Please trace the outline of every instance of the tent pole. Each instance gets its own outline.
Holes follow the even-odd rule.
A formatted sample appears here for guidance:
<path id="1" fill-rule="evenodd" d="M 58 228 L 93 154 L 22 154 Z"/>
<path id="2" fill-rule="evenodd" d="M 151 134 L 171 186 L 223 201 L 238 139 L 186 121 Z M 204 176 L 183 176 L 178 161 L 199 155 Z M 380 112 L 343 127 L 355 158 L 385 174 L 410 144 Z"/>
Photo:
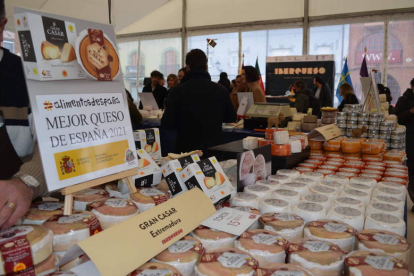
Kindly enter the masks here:
<path id="1" fill-rule="evenodd" d="M 181 39 L 182 46 L 181 51 L 182 49 L 181 54 L 182 59 L 181 62 L 181 68 L 185 66 L 185 59 L 187 44 L 187 0 L 182 0 L 182 20 Z"/>
<path id="2" fill-rule="evenodd" d="M 302 53 L 303 55 L 307 55 L 308 53 L 308 41 L 309 23 L 309 0 L 304 0 L 304 11 L 303 30 L 303 46 Z"/>

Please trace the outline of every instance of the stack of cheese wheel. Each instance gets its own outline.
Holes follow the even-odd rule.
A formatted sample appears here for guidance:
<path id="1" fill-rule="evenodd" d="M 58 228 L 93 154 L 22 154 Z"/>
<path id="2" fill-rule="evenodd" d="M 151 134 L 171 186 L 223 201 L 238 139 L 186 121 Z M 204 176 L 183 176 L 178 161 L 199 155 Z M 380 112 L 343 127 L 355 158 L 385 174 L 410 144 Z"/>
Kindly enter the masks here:
<path id="1" fill-rule="evenodd" d="M 293 181 L 297 178 L 299 177 L 300 173 L 294 170 L 286 169 L 282 169 L 277 171 L 277 175 L 284 175 L 290 177 L 291 181 Z M 272 178 L 271 180 L 273 180 Z"/>
<path id="2" fill-rule="evenodd" d="M 53 236 L 52 232 L 43 226 L 39 225 L 24 225 L 20 226 L 16 226 L 0 231 L 0 251 L 2 262 L 0 262 L 0 275 L 25 275 L 25 271 L 21 274 L 22 270 L 28 268 L 27 275 L 47 275 L 55 271 L 55 257 L 53 253 L 52 246 Z M 33 267 L 34 271 L 30 274 L 30 268 Z"/>
<path id="3" fill-rule="evenodd" d="M 261 185 L 249 185 L 244 188 L 244 192 L 246 193 L 253 194 L 259 197 L 260 200 L 265 199 L 270 197 L 270 194 L 272 190 L 268 187 Z"/>
<path id="4" fill-rule="evenodd" d="M 289 275 L 296 276 L 314 276 L 311 272 L 304 268 L 300 266 L 291 264 L 284 264 L 274 263 L 276 264 L 272 264 L 265 266 L 260 267 L 257 271 L 257 275 L 287 276 Z"/>
<path id="5" fill-rule="evenodd" d="M 295 242 L 303 238 L 303 233 L 305 222 L 303 218 L 297 215 L 286 213 L 266 213 L 261 216 L 259 220 L 265 230 L 271 231 L 275 232 L 284 237 L 290 242 Z"/>
<path id="6" fill-rule="evenodd" d="M 267 180 L 276 181 L 282 184 L 285 183 L 291 182 L 292 180 L 293 179 L 289 176 L 287 175 L 283 175 L 277 174 L 279 175 L 271 175 L 267 178 L 269 179 Z"/>
<path id="7" fill-rule="evenodd" d="M 404 220 L 392 215 L 381 213 L 373 213 L 366 217 L 365 226 L 364 230 L 365 229 L 371 229 L 384 230 L 392 232 L 402 236 L 405 236 L 406 232 L 406 224 Z"/>
<path id="8" fill-rule="evenodd" d="M 93 202 L 102 201 L 100 200 L 105 200 L 109 198 L 109 194 L 107 191 L 99 189 L 86 189 L 81 191 L 80 191 L 73 194 L 74 202 L 74 209 L 79 210 L 85 210 L 87 209 L 87 205 Z"/>
<path id="9" fill-rule="evenodd" d="M 195 270 L 195 276 L 206 276 L 229 275 L 256 275 L 256 271 L 258 267 L 258 262 L 252 256 L 245 252 L 232 248 L 224 248 L 203 254 L 200 260 L 197 264 Z"/>
<path id="10" fill-rule="evenodd" d="M 130 199 L 116 198 L 109 198 L 109 199 L 91 204 L 92 212 L 96 215 L 100 222 L 103 230 L 107 229 L 110 227 L 128 219 L 138 214 L 139 212 L 138 207 Z"/>
<path id="11" fill-rule="evenodd" d="M 346 253 L 350 252 L 354 249 L 355 239 L 357 232 L 352 226 L 341 221 L 335 220 L 316 220 L 308 223 L 304 230 L 304 237 L 310 240 L 319 240 L 329 242 L 337 245 L 340 249 Z"/>
<path id="12" fill-rule="evenodd" d="M 150 262 L 143 265 L 128 275 L 129 276 L 153 275 L 162 276 L 172 276 L 170 275 L 177 276 L 183 276 L 175 267 L 162 263 L 158 263 Z"/>
<path id="13" fill-rule="evenodd" d="M 157 255 L 152 259 L 153 262 L 157 262 L 169 265 L 175 267 L 179 271 L 181 275 L 186 276 L 192 276 L 197 261 L 200 259 L 204 252 L 204 248 L 200 241 L 195 238 L 190 236 L 186 236 L 169 247 Z"/>
<path id="14" fill-rule="evenodd" d="M 357 237 L 358 241 L 358 250 L 377 252 L 384 253 L 395 257 L 402 260 L 407 263 L 409 263 L 410 251 L 411 246 L 408 241 L 404 237 L 389 231 L 373 229 L 367 229 L 360 232 Z"/>
<path id="15" fill-rule="evenodd" d="M 310 271 L 315 275 L 341 275 L 344 265 L 345 254 L 337 245 L 324 241 L 303 241 L 298 243 L 290 243 L 288 251 L 288 257 L 289 263 L 299 265 Z"/>
<path id="16" fill-rule="evenodd" d="M 237 206 L 233 206 L 230 208 L 236 209 L 240 211 L 247 212 L 255 215 L 260 217 L 261 216 L 261 212 L 257 209 L 250 207 L 242 206 L 244 207 Z M 258 229 L 259 227 L 259 220 L 258 220 L 250 226 L 248 230 Z"/>
<path id="17" fill-rule="evenodd" d="M 242 206 L 251 207 L 257 209 L 259 209 L 259 205 L 260 199 L 257 195 L 251 194 L 249 193 L 239 192 L 232 198 L 230 202 L 231 206 L 237 206 L 244 207 Z"/>
<path id="18" fill-rule="evenodd" d="M 240 250 L 249 254 L 259 262 L 259 266 L 264 266 L 269 265 L 272 263 L 284 263 L 286 258 L 286 252 L 289 242 L 285 238 L 274 232 L 268 230 L 258 229 L 256 230 L 250 230 L 243 233 L 235 242 L 235 248 Z"/>
<path id="19" fill-rule="evenodd" d="M 301 202 L 292 207 L 292 213 L 302 217 L 306 222 L 309 222 L 314 220 L 325 219 L 326 217 L 326 210 L 322 205 L 315 203 L 305 202 Z"/>
<path id="20" fill-rule="evenodd" d="M 35 224 L 40 225 L 42 224 L 51 217 L 55 215 L 59 215 L 63 214 L 63 210 L 64 204 L 63 202 L 52 202 L 54 201 L 48 202 L 43 201 L 41 202 L 37 202 L 32 204 L 28 211 L 26 213 L 24 217 L 23 224 Z"/>
<path id="21" fill-rule="evenodd" d="M 407 264 L 403 261 L 392 256 L 382 253 L 378 252 L 366 251 L 355 251 L 348 254 L 345 260 L 346 270 L 346 275 L 353 276 L 370 276 L 374 275 L 389 276 L 397 275 L 406 276 L 410 275 Z"/>
<path id="22" fill-rule="evenodd" d="M 197 239 L 202 242 L 203 246 L 206 250 L 208 252 L 221 248 L 234 248 L 234 241 L 236 240 L 237 236 L 224 232 L 220 231 L 204 226 L 200 226 L 194 230 L 191 235 Z"/>
<path id="23" fill-rule="evenodd" d="M 169 193 L 155 188 L 139 188 L 136 192 L 130 195 L 130 197 L 132 200 L 137 206 L 140 212 L 143 212 L 152 208 L 168 200 L 170 197 Z"/>

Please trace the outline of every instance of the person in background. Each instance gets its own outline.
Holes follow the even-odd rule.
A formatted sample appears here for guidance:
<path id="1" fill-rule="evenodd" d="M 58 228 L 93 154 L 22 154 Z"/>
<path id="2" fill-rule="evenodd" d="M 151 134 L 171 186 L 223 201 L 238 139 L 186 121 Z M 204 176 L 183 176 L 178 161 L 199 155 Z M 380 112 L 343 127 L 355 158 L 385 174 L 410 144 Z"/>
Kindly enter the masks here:
<path id="1" fill-rule="evenodd" d="M 320 104 L 318 100 L 313 96 L 311 90 L 306 88 L 304 81 L 300 80 L 294 83 L 294 90 L 296 91 L 295 98 L 295 102 L 294 104 L 298 112 L 306 114 L 307 113 L 309 108 L 312 108 L 312 114 L 318 116 L 319 118 L 320 114 Z"/>
<path id="2" fill-rule="evenodd" d="M 235 80 L 235 84 L 231 93 L 230 92 L 230 97 L 234 107 L 237 112 L 239 105 L 237 93 L 240 92 L 248 92 L 248 88 L 246 84 L 242 82 L 242 78 L 241 75 L 237 75 Z"/>
<path id="3" fill-rule="evenodd" d="M 160 81 L 164 78 L 163 74 L 158 71 L 155 70 L 151 72 L 151 83 L 149 84 L 144 87 L 142 92 L 152 92 L 155 99 L 157 103 L 159 109 L 163 109 L 164 105 L 165 98 L 167 97 L 167 93 L 168 93 L 166 88 L 160 85 Z"/>
<path id="4" fill-rule="evenodd" d="M 190 69 L 177 87 L 171 90 L 161 122 L 161 127 L 167 130 L 177 130 L 176 149 L 175 153 L 188 152 L 195 150 L 205 150 L 221 143 L 222 124 L 236 122 L 236 114 L 231 102 L 228 91 L 222 85 L 212 82 L 210 75 L 207 71 L 207 58 L 204 52 L 199 49 L 192 49 L 186 56 L 185 62 Z"/>
<path id="5" fill-rule="evenodd" d="M 385 94 L 387 98 L 387 102 L 389 103 L 389 109 L 388 111 L 389 115 L 394 114 L 395 114 L 394 106 L 392 105 L 391 104 L 391 103 L 393 99 L 392 95 L 391 97 L 391 92 L 389 88 L 388 87 L 384 87 L 384 94 Z"/>
<path id="6" fill-rule="evenodd" d="M 134 102 L 134 100 L 132 96 L 128 90 L 126 88 L 125 90 L 127 95 L 128 107 L 129 112 L 131 120 L 133 127 L 138 125 L 142 120 L 142 116 Z"/>
<path id="7" fill-rule="evenodd" d="M 233 92 L 234 86 L 235 88 L 236 81 L 234 78 L 232 81 L 231 79 L 231 89 Z"/>
<path id="8" fill-rule="evenodd" d="M 187 69 L 185 67 L 181 68 L 178 72 L 178 76 L 177 74 L 178 79 L 178 83 L 181 83 L 181 81 L 187 72 Z"/>
<path id="9" fill-rule="evenodd" d="M 263 91 L 260 86 L 257 82 L 260 78 L 256 70 L 253 66 L 245 66 L 242 70 L 242 82 L 247 85 L 248 89 L 248 92 L 252 92 L 253 94 L 253 98 L 255 103 L 258 102 L 266 102 L 266 99 Z"/>
<path id="10" fill-rule="evenodd" d="M 406 90 L 403 94 L 398 100 L 395 107 L 395 114 L 398 118 L 398 124 L 406 126 L 406 149 L 407 159 L 406 163 L 408 168 L 409 173 L 409 177 L 408 192 L 410 197 L 413 202 L 414 200 L 414 142 L 413 144 L 414 136 L 414 77 L 409 84 L 411 88 Z M 411 211 L 414 212 L 414 205 Z"/>
<path id="11" fill-rule="evenodd" d="M 322 107 L 332 107 L 333 105 L 332 96 L 331 91 L 328 84 L 325 82 L 323 80 L 320 76 L 316 76 L 313 80 L 314 87 L 313 96 L 317 99 L 319 100 L 321 108 Z"/>
<path id="12" fill-rule="evenodd" d="M 20 57 L 11 53 L 6 48 L 0 48 L 0 227 L 2 230 L 10 227 L 15 224 L 18 220 L 24 216 L 31 204 L 33 199 L 37 197 L 46 196 L 48 192 L 38 146 L 36 142 L 33 125 L 30 124 L 31 118 L 29 99 L 22 61 Z M 0 0 L 0 43 L 3 43 L 3 32 L 8 21 L 6 17 L 6 10 L 4 0 Z"/>
<path id="13" fill-rule="evenodd" d="M 230 94 L 231 92 L 231 88 L 230 79 L 229 81 L 228 76 L 226 72 L 221 72 L 220 74 L 220 78 L 218 82 L 218 83 L 222 85 L 227 89 Z"/>
<path id="14" fill-rule="evenodd" d="M 178 79 L 177 75 L 173 74 L 169 74 L 167 78 L 167 88 L 169 92 L 173 87 L 174 87 L 178 85 Z"/>
<path id="15" fill-rule="evenodd" d="M 163 75 L 159 82 L 159 85 L 163 87 L 165 87 L 165 79 L 164 75 Z"/>
<path id="16" fill-rule="evenodd" d="M 338 110 L 341 111 L 345 106 L 345 104 L 359 104 L 359 102 L 357 98 L 351 85 L 347 83 L 345 83 L 340 86 L 340 95 L 341 95 L 343 99 L 340 105 L 338 106 Z"/>

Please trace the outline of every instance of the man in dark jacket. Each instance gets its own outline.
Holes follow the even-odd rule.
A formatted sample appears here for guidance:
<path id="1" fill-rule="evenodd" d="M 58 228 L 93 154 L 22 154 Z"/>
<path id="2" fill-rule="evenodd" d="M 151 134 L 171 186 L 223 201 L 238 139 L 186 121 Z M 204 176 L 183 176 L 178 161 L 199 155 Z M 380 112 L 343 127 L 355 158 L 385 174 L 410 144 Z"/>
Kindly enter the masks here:
<path id="1" fill-rule="evenodd" d="M 295 106 L 297 110 L 297 112 L 302 113 L 307 113 L 309 108 L 312 108 L 312 114 L 315 115 L 320 116 L 320 105 L 317 99 L 313 96 L 311 91 L 310 89 L 306 89 L 304 81 L 296 81 L 294 84 L 294 88 L 296 92 L 295 97 L 296 98 L 295 102 Z"/>
<path id="2" fill-rule="evenodd" d="M 331 91 L 328 84 L 324 82 L 322 78 L 320 76 L 316 76 L 313 81 L 314 87 L 313 96 L 317 99 L 318 99 L 320 103 L 320 107 L 331 107 L 333 106 L 332 97 Z"/>
<path id="3" fill-rule="evenodd" d="M 194 150 L 205 150 L 210 147 L 221 144 L 222 123 L 236 122 L 236 114 L 230 99 L 228 91 L 221 85 L 211 81 L 211 77 L 207 71 L 207 58 L 204 52 L 198 49 L 192 49 L 186 56 L 186 64 L 190 69 L 184 77 L 180 84 L 172 89 L 169 94 L 164 115 L 161 121 L 162 127 L 169 130 L 177 130 L 176 153 L 187 152 Z"/>
<path id="4" fill-rule="evenodd" d="M 142 92 L 152 92 L 155 99 L 157 103 L 159 109 L 164 109 L 164 102 L 166 98 L 168 93 L 167 89 L 159 84 L 160 82 L 164 77 L 162 73 L 158 71 L 155 70 L 151 72 L 151 83 L 147 85 L 144 87 Z"/>
<path id="5" fill-rule="evenodd" d="M 397 115 L 399 124 L 406 126 L 406 144 L 407 164 L 409 171 L 410 179 L 408 189 L 409 194 L 411 199 L 414 200 L 414 182 L 411 180 L 414 180 L 414 142 L 413 144 L 414 136 L 414 79 L 412 79 L 410 83 L 411 89 L 407 89 L 401 97 L 399 98 L 395 107 L 395 114 Z M 414 213 L 414 206 L 412 210 Z"/>

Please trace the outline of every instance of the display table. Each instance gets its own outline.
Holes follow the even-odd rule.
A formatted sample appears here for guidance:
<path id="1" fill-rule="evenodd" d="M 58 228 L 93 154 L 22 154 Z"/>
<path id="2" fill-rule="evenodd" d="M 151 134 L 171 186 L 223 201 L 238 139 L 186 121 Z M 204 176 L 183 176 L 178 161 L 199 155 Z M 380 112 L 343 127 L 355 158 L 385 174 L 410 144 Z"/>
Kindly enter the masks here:
<path id="1" fill-rule="evenodd" d="M 209 148 L 207 151 L 207 156 L 214 156 L 220 161 L 231 159 L 237 159 L 237 154 L 244 152 L 242 140 L 238 140 L 240 141 L 236 141 Z M 309 157 L 310 153 L 310 147 L 308 146 L 300 153 L 295 153 L 291 155 L 286 157 L 276 156 L 272 156 L 272 174 L 275 174 L 277 170 L 282 169 L 290 169 L 294 167 L 298 164 L 302 162 Z"/>

